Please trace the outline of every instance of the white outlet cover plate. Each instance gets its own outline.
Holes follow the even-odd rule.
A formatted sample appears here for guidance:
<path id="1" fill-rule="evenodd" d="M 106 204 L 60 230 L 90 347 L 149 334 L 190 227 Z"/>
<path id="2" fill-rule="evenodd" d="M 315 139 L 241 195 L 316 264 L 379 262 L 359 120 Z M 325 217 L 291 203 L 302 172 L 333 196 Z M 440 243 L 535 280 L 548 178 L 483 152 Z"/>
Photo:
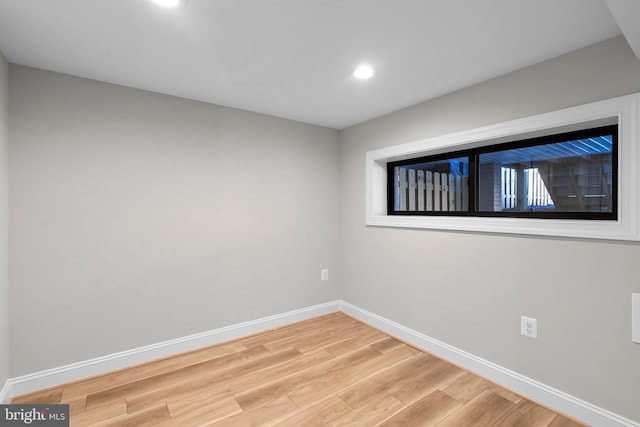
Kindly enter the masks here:
<path id="1" fill-rule="evenodd" d="M 637 343 L 640 343 L 640 294 L 634 293 L 632 296 L 632 340 Z"/>
<path id="2" fill-rule="evenodd" d="M 521 316 L 521 335 L 525 336 L 530 338 L 537 339 L 537 321 L 536 319 L 524 316 Z"/>

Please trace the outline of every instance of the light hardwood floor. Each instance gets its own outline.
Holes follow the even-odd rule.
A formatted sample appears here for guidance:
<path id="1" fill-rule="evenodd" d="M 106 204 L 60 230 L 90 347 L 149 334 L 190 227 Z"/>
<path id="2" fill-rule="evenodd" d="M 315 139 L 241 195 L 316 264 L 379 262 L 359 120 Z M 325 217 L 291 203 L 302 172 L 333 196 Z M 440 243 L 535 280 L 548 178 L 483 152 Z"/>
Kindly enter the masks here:
<path id="1" fill-rule="evenodd" d="M 498 426 L 573 427 L 582 425 L 425 352 L 420 351 L 342 313 L 333 313 L 236 340 L 16 397 L 11 403 L 69 403 L 72 426 L 290 426 L 475 426 Z"/>

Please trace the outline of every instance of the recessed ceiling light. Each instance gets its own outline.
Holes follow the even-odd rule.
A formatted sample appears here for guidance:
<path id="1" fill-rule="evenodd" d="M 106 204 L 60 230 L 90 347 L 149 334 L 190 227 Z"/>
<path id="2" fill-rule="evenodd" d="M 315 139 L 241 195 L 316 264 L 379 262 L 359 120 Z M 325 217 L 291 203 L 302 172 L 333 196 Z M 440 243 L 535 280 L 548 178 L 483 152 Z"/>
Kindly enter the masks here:
<path id="1" fill-rule="evenodd" d="M 361 79 L 367 79 L 371 78 L 374 74 L 374 72 L 373 68 L 369 65 L 364 64 L 359 66 L 355 69 L 355 70 L 353 74 L 356 78 Z"/>
<path id="2" fill-rule="evenodd" d="M 180 2 L 180 0 L 152 0 L 154 3 L 160 6 L 169 8 L 171 7 L 175 7 L 179 6 Z"/>

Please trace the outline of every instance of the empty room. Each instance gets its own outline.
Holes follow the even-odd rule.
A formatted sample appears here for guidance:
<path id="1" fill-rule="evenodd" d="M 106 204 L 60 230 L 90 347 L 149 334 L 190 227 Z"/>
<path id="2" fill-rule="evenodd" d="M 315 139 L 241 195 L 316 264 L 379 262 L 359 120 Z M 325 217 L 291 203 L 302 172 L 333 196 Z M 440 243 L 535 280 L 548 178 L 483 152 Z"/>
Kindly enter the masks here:
<path id="1" fill-rule="evenodd" d="M 441 426 L 640 427 L 640 6 L 639 0 L 0 0 L 0 425 L 145 426 Z"/>

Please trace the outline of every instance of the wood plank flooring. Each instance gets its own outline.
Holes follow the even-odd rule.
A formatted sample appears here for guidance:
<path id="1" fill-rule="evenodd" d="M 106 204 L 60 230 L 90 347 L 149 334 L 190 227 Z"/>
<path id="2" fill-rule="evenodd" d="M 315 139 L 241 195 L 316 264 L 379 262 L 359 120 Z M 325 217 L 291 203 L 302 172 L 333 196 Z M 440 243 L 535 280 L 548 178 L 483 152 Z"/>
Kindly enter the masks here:
<path id="1" fill-rule="evenodd" d="M 299 426 L 491 426 L 574 427 L 582 425 L 430 354 L 418 350 L 348 316 L 338 312 L 213 346 L 16 397 L 11 403 L 69 403 L 71 426 L 77 426 Z"/>

